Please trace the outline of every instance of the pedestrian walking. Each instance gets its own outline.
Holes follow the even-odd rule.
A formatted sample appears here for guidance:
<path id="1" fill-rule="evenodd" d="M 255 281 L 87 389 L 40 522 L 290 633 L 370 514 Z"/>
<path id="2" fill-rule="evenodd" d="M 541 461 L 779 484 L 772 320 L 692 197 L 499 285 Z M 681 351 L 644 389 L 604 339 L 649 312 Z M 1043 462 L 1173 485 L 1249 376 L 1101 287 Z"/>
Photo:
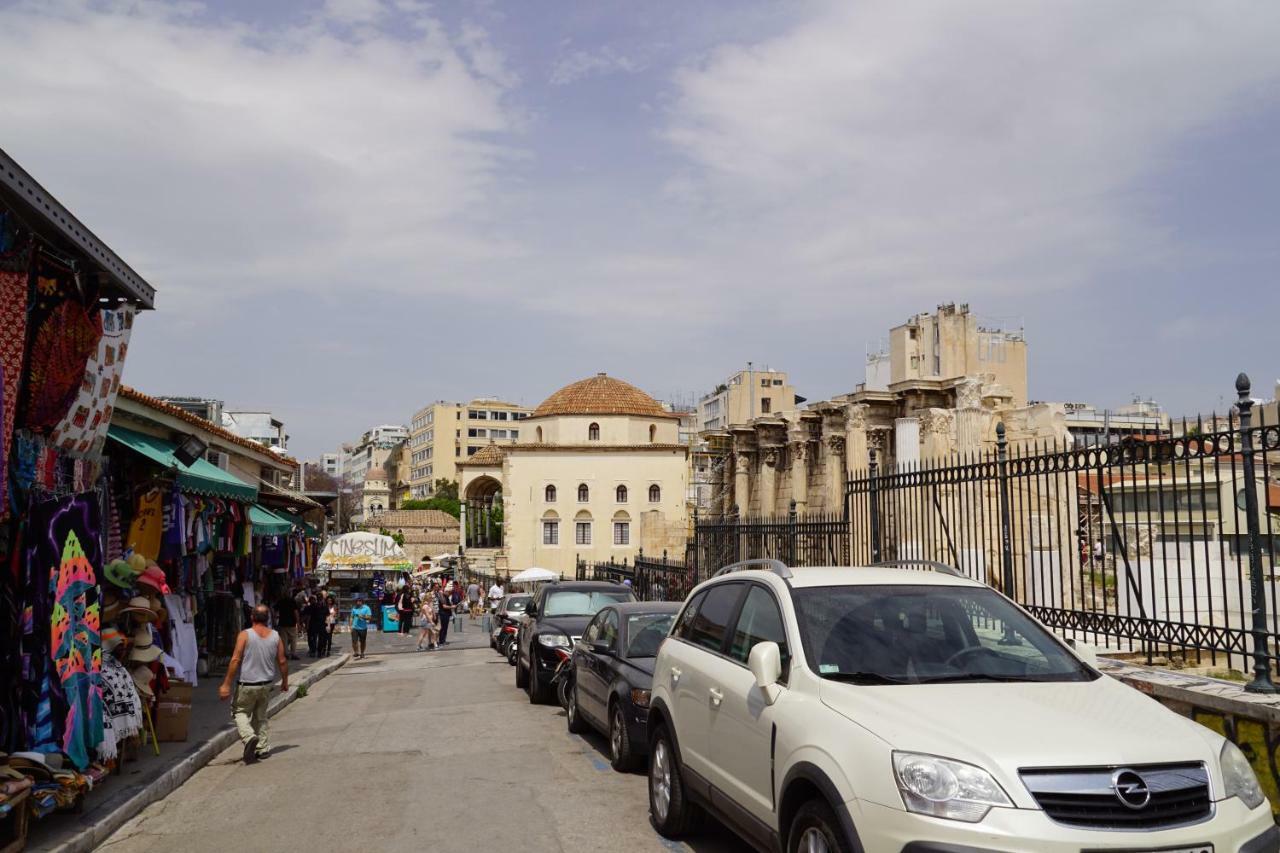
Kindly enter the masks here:
<path id="1" fill-rule="evenodd" d="M 439 612 L 434 595 L 429 594 L 423 596 L 421 604 L 420 614 L 422 618 L 420 633 L 417 643 L 417 650 L 422 651 L 424 641 L 428 642 L 428 648 L 433 650 L 437 648 L 437 642 L 439 638 Z"/>
<path id="2" fill-rule="evenodd" d="M 489 607 L 490 611 L 495 611 L 500 603 L 504 595 L 504 589 L 499 578 L 495 578 L 494 582 L 487 592 Z"/>
<path id="3" fill-rule="evenodd" d="M 234 722 L 244 746 L 242 759 L 247 764 L 269 756 L 268 725 L 268 706 L 275 682 L 279 677 L 281 693 L 288 691 L 288 669 L 284 643 L 278 632 L 269 628 L 270 611 L 266 605 L 258 605 L 252 610 L 252 626 L 239 633 L 225 678 L 219 688 L 219 696 L 222 701 L 230 700 Z M 236 682 L 233 699 L 232 681 Z"/>
<path id="4" fill-rule="evenodd" d="M 326 627 L 322 656 L 326 657 L 329 656 L 332 650 L 333 638 L 338 623 L 339 613 L 338 607 L 334 596 L 328 595 L 326 602 L 326 608 L 327 614 L 325 623 Z"/>
<path id="5" fill-rule="evenodd" d="M 397 597 L 396 606 L 399 619 L 399 633 L 405 635 L 411 635 L 414 612 L 416 608 L 416 602 L 412 587 L 406 584 L 401 589 Z"/>
<path id="6" fill-rule="evenodd" d="M 474 579 L 468 586 L 466 591 L 467 595 L 468 609 L 471 621 L 475 622 L 477 615 L 477 610 L 480 598 L 480 586 Z"/>
<path id="7" fill-rule="evenodd" d="M 457 633 L 460 634 L 464 633 L 464 627 L 465 621 L 462 616 L 466 609 L 465 602 L 465 591 L 460 582 L 455 584 L 451 583 L 449 588 L 451 602 L 453 606 L 453 624 Z"/>
<path id="8" fill-rule="evenodd" d="M 351 629 L 353 654 L 357 660 L 366 656 L 367 633 L 370 622 L 373 618 L 373 612 L 369 605 L 365 603 L 362 596 L 358 596 L 354 607 L 351 612 Z"/>
<path id="9" fill-rule="evenodd" d="M 327 628 L 326 624 L 329 613 L 328 607 L 317 592 L 311 599 L 302 613 L 306 624 L 309 657 L 314 658 L 321 656 L 323 650 Z"/>
<path id="10" fill-rule="evenodd" d="M 448 644 L 447 638 L 449 628 L 454 611 L 453 594 L 451 587 L 447 585 L 437 596 L 437 602 L 439 614 L 440 630 L 438 645 L 442 646 Z"/>
<path id="11" fill-rule="evenodd" d="M 300 608 L 297 597 L 286 592 L 280 597 L 275 606 L 275 623 L 279 633 L 284 642 L 287 656 L 292 660 L 299 660 L 296 650 L 298 617 Z"/>

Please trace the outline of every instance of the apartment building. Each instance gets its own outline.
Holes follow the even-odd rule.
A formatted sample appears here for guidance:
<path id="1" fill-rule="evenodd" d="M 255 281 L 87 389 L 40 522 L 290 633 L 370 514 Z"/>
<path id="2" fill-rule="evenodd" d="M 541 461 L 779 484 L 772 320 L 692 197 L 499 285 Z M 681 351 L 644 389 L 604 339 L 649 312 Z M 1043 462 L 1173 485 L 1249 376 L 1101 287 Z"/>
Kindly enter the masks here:
<path id="1" fill-rule="evenodd" d="M 473 455 L 491 442 L 512 444 L 519 440 L 521 429 L 519 422 L 530 416 L 532 410 L 518 404 L 494 398 L 481 397 L 465 402 L 436 401 L 418 410 L 411 420 L 408 439 L 410 495 L 414 498 L 426 498 L 432 495 L 435 482 L 440 479 L 458 480 L 457 463 Z"/>
<path id="2" fill-rule="evenodd" d="M 760 370 L 749 363 L 747 369 L 738 371 L 699 401 L 697 411 L 698 431 L 722 429 L 735 425 L 745 424 L 757 417 L 766 416 L 794 409 L 804 398 L 798 397 L 785 372 L 765 368 Z"/>
<path id="3" fill-rule="evenodd" d="M 224 409 L 221 414 L 221 424 L 224 429 L 242 437 L 270 447 L 286 450 L 289 436 L 286 432 L 283 422 L 273 416 L 270 412 L 252 411 L 228 411 Z"/>
<path id="4" fill-rule="evenodd" d="M 341 466 L 343 483 L 347 488 L 362 487 L 368 472 L 375 468 L 382 468 L 396 447 L 408 440 L 409 432 L 406 427 L 398 425 L 379 425 L 363 433 L 359 441 L 351 444 L 344 445 Z"/>

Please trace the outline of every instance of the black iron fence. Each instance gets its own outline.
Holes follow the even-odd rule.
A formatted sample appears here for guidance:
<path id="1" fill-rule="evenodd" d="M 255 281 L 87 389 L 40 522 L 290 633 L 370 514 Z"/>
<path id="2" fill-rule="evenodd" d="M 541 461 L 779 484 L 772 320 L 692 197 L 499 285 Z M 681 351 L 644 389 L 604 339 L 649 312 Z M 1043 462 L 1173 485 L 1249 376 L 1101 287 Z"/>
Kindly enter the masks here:
<path id="1" fill-rule="evenodd" d="M 1253 690 L 1273 690 L 1269 673 L 1280 639 L 1275 562 L 1280 552 L 1280 484 L 1273 480 L 1272 464 L 1280 458 L 1280 425 L 1255 412 L 1244 375 L 1237 380 L 1238 405 L 1227 417 L 1185 422 L 1159 434 L 1131 434 L 1094 446 L 1012 441 L 1001 423 L 991 450 L 926 463 L 879 467 L 873 460 L 848 478 L 844 516 L 768 518 L 697 518 L 693 547 L 693 575 L 701 580 L 734 560 L 773 556 L 793 564 L 862 565 L 897 559 L 928 559 L 957 566 L 965 575 L 1003 590 L 1058 633 L 1110 649 L 1182 658 L 1191 663 L 1240 667 L 1253 660 Z"/>
<path id="2" fill-rule="evenodd" d="M 579 559 L 577 563 L 576 576 L 578 580 L 605 580 L 617 583 L 629 582 L 637 598 L 644 601 L 682 601 L 697 582 L 691 569 L 685 562 L 670 559 L 665 551 L 660 558 L 647 557 L 642 549 L 633 562 L 623 561 L 589 562 Z"/>

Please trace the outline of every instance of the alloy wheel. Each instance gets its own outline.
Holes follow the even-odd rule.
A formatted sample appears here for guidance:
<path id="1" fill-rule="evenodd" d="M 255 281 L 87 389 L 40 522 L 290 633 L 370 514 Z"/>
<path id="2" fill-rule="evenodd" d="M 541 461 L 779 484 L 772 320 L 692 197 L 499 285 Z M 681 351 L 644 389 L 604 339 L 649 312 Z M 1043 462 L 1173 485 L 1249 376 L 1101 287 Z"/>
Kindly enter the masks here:
<path id="1" fill-rule="evenodd" d="M 802 835 L 799 841 L 798 849 L 798 853 L 830 853 L 830 849 L 825 835 L 817 827 L 809 827 Z"/>
<path id="2" fill-rule="evenodd" d="M 656 818 L 660 823 L 666 820 L 670 806 L 671 790 L 671 775 L 672 771 L 668 749 L 665 740 L 660 738 L 655 744 L 650 776 L 651 799 Z"/>
<path id="3" fill-rule="evenodd" d="M 622 756 L 622 751 L 623 729 L 624 722 L 620 708 L 615 708 L 610 733 L 611 757 L 616 762 L 620 760 Z"/>

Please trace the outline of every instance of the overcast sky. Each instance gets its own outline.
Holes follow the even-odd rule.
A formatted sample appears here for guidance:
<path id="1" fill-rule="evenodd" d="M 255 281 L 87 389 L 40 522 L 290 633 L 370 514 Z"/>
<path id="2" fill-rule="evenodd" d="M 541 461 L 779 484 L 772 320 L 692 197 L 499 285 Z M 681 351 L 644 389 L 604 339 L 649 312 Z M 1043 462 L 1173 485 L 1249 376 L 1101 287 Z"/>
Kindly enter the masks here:
<path id="1" fill-rule="evenodd" d="M 1240 369 L 1269 397 L 1280 371 L 1280 3 L 817 2 L 292 0 L 207 2 L 0 0 L 0 144 L 158 289 L 157 310 L 139 319 L 124 379 L 147 393 L 209 396 L 283 417 L 296 455 L 313 456 L 380 422 L 405 422 L 426 401 L 493 394 L 533 405 L 561 385 L 604 369 L 660 397 L 697 396 L 749 361 L 790 371 L 799 392 L 817 400 L 861 382 L 865 352 L 894 324 L 946 301 L 968 302 L 981 318 L 1027 329 L 1032 397 L 1118 406 L 1140 392 L 1178 413 L 1225 405 Z"/>

